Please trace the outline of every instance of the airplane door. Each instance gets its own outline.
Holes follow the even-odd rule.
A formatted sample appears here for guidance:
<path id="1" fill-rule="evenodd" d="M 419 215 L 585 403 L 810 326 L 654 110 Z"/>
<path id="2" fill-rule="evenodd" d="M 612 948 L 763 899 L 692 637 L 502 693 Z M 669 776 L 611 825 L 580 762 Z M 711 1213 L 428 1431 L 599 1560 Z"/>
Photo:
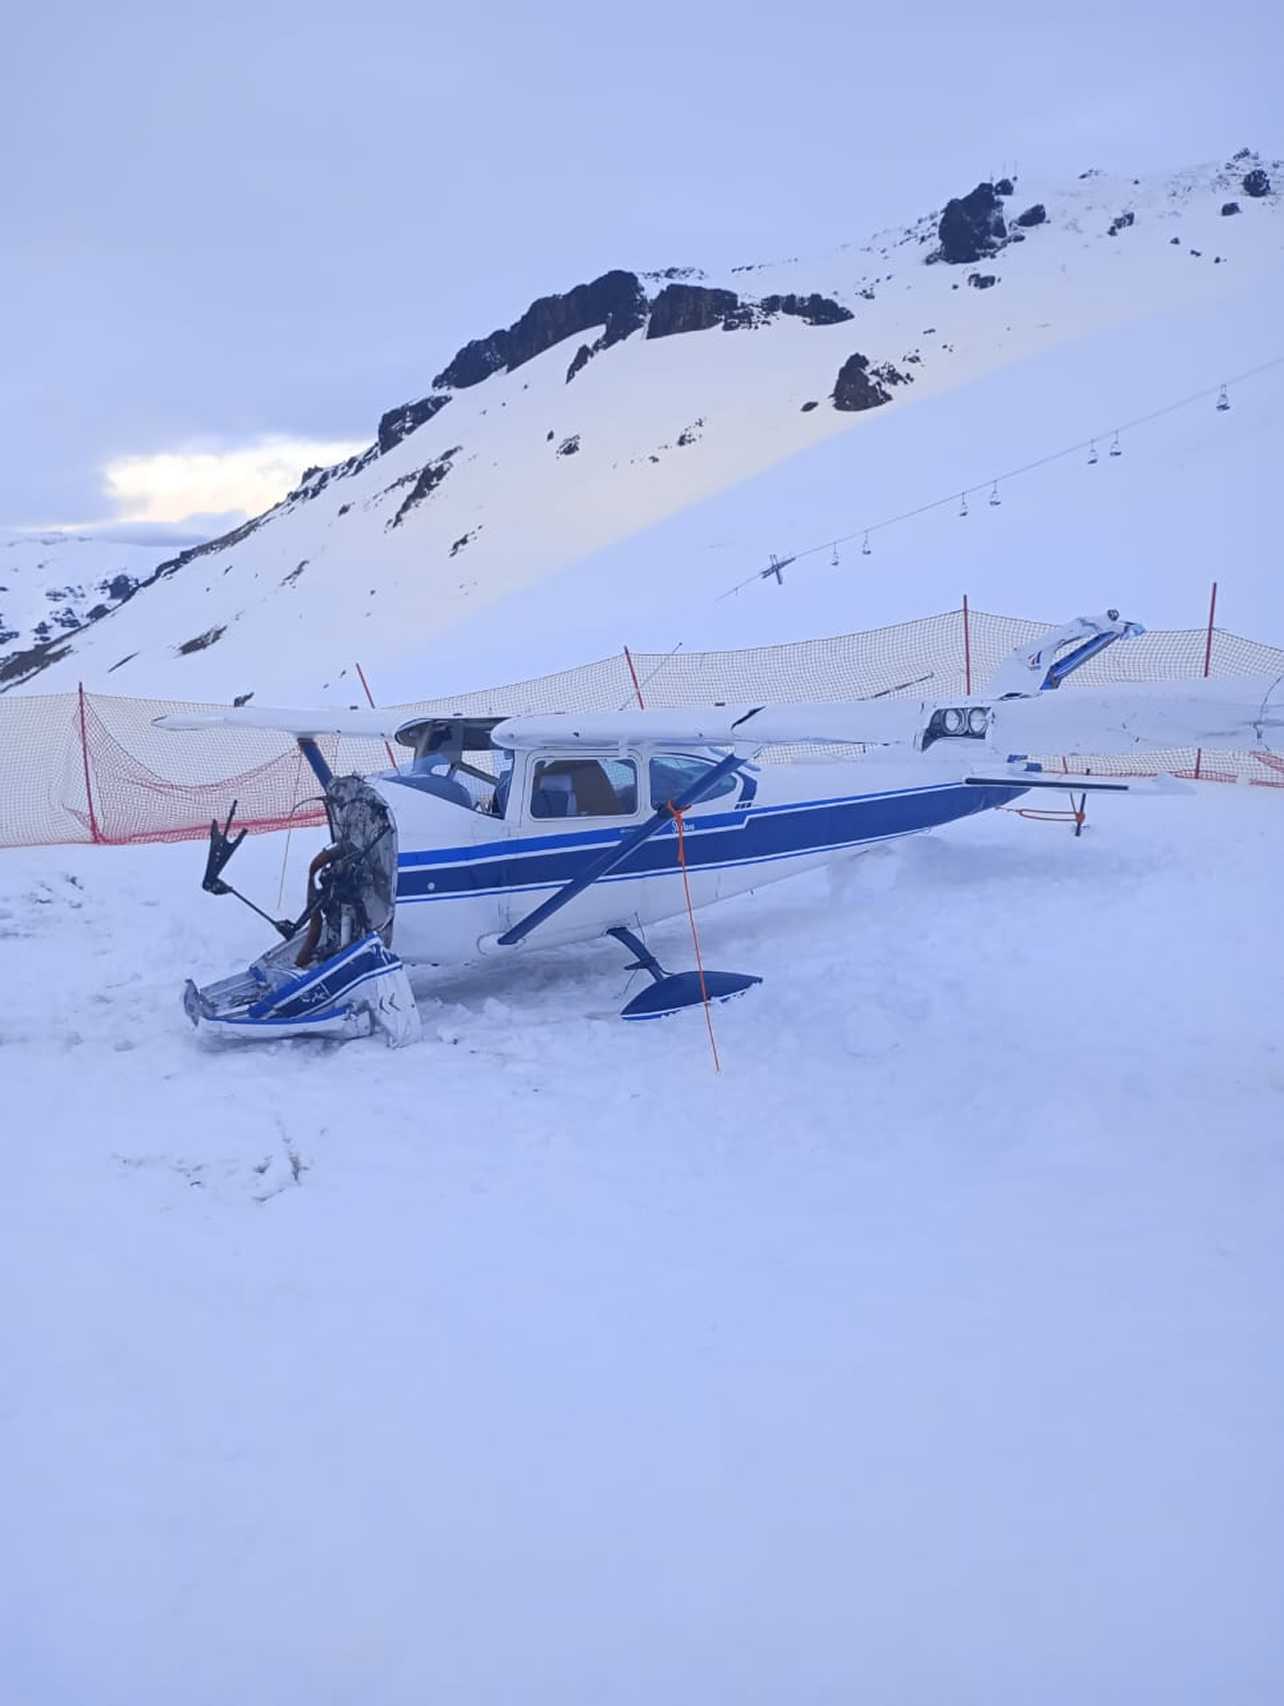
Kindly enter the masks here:
<path id="1" fill-rule="evenodd" d="M 574 879 L 611 847 L 613 841 L 648 815 L 642 766 L 634 755 L 603 757 L 548 749 L 520 756 L 515 765 L 506 815 L 511 824 L 511 852 L 505 861 L 506 883 L 500 906 L 504 930 L 517 923 L 561 885 Z M 614 921 L 619 898 L 609 885 L 593 886 L 566 908 L 565 923 L 575 933 L 591 933 L 599 916 L 604 926 Z"/>

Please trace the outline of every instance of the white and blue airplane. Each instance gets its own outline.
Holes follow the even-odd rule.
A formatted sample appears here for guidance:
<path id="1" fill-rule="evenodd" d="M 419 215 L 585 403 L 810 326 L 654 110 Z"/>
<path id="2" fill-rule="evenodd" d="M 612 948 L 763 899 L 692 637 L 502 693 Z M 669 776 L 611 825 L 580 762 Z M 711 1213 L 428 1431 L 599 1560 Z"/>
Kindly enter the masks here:
<path id="1" fill-rule="evenodd" d="M 1144 631 L 1112 611 L 1052 630 L 1005 661 L 983 695 L 939 701 L 905 698 L 493 717 L 244 708 L 157 720 L 175 731 L 245 725 L 292 734 L 323 790 L 331 844 L 311 862 L 306 903 L 297 920 L 271 920 L 283 939 L 241 974 L 185 994 L 185 1010 L 198 1028 L 245 1037 L 384 1034 L 395 1045 L 418 1040 L 419 1019 L 405 964 L 461 967 L 542 947 L 605 937 L 627 950 L 652 982 L 622 1010 L 626 1020 L 650 1019 L 742 992 L 762 980 L 746 973 L 665 970 L 644 944 L 647 926 L 891 840 L 935 828 L 1037 791 L 1127 794 L 1185 791 L 1174 779 L 1045 772 L 1027 754 L 1118 754 L 1177 747 L 1267 751 L 1284 726 L 1284 680 L 1206 680 L 1056 691 L 1068 675 L 1107 647 Z M 394 738 L 412 753 L 406 766 L 366 778 L 333 775 L 317 742 L 330 735 Z M 754 755 L 777 744 L 859 745 L 860 759 L 757 766 Z M 212 824 L 204 889 L 235 893 L 221 875 L 245 832 L 232 836 L 234 805 L 225 825 Z"/>

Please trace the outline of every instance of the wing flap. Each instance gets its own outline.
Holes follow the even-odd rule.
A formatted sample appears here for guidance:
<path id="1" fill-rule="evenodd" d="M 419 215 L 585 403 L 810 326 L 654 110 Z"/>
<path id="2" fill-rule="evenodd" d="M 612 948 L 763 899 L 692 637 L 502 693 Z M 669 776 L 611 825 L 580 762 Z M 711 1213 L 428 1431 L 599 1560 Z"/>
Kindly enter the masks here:
<path id="1" fill-rule="evenodd" d="M 1064 793 L 1106 793 L 1139 796 L 1176 796 L 1192 794 L 1196 791 L 1192 785 L 1166 774 L 1143 778 L 1056 772 L 1034 772 L 1003 766 L 972 772 L 962 778 L 964 785 L 989 788 L 1010 787 L 1015 791 L 1054 791 Z"/>

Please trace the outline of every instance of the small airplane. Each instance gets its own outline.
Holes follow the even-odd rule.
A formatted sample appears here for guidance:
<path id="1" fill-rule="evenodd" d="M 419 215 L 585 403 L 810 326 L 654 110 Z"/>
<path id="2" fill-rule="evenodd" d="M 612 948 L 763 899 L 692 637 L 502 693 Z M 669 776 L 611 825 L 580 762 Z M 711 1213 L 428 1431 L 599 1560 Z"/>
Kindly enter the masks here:
<path id="1" fill-rule="evenodd" d="M 1057 691 L 1069 675 L 1108 647 L 1145 631 L 1113 610 L 1053 629 L 1003 662 L 983 695 L 935 701 L 901 698 L 514 716 L 402 716 L 378 711 L 240 709 L 156 719 L 166 730 L 254 727 L 292 734 L 322 789 L 331 842 L 311 863 L 305 905 L 296 919 L 275 920 L 227 883 L 222 874 L 247 831 L 212 823 L 203 889 L 237 895 L 276 928 L 282 939 L 243 972 L 205 987 L 185 986 L 184 1008 L 196 1027 L 243 1037 L 384 1035 L 394 1047 L 418 1040 L 421 1027 L 406 964 L 461 967 L 518 953 L 533 939 L 546 947 L 604 937 L 623 947 L 652 982 L 621 1011 L 625 1020 L 649 1020 L 742 993 L 762 980 L 747 973 L 666 970 L 645 945 L 647 926 L 876 845 L 943 825 L 1034 792 L 1149 794 L 1191 791 L 1175 779 L 1047 772 L 1029 754 L 1117 754 L 1176 747 L 1264 751 L 1284 725 L 1284 679 L 1218 679 Z M 329 735 L 393 738 L 411 751 L 408 765 L 366 778 L 333 775 L 317 741 Z M 779 745 L 862 746 L 859 760 L 756 765 L 762 748 Z"/>

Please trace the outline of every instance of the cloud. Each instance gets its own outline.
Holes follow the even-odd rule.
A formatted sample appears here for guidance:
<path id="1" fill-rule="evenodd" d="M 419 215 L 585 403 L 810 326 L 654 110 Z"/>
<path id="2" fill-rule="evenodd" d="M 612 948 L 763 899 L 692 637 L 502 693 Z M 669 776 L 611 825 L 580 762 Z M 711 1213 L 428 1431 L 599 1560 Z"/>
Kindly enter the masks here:
<path id="1" fill-rule="evenodd" d="M 364 442 L 349 440 L 322 440 L 268 436 L 236 448 L 190 449 L 118 457 L 106 463 L 103 473 L 105 488 L 117 512 L 113 526 L 143 524 L 182 525 L 185 532 L 192 531 L 191 518 L 221 517 L 233 511 L 237 518 L 262 512 L 284 497 L 307 467 L 332 465 L 365 448 Z"/>
<path id="2" fill-rule="evenodd" d="M 181 548 L 206 542 L 228 532 L 247 518 L 249 512 L 242 510 L 230 510 L 216 513 L 189 515 L 174 523 L 141 521 L 111 522 L 91 525 L 87 530 L 93 538 L 115 543 Z"/>

